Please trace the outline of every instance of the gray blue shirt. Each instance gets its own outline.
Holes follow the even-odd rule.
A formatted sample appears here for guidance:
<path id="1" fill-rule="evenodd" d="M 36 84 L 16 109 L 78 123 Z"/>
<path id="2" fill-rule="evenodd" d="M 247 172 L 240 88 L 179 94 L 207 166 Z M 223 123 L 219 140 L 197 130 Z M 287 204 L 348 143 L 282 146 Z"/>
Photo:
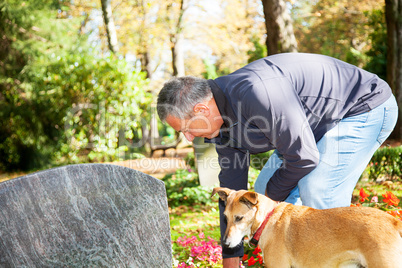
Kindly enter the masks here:
<path id="1" fill-rule="evenodd" d="M 341 119 L 367 112 L 385 102 L 393 94 L 387 83 L 375 75 L 357 67 L 330 57 L 316 54 L 286 53 L 271 56 L 255 61 L 228 75 L 212 80 L 208 80 L 218 107 L 224 121 L 219 137 L 205 141 L 216 143 L 221 169 L 219 177 L 222 186 L 232 188 L 234 180 L 238 182 L 236 188 L 246 188 L 248 177 L 249 155 L 276 149 L 283 158 L 283 164 L 274 174 L 267 186 L 268 197 L 278 201 L 284 200 L 301 179 L 315 168 L 319 160 L 319 155 L 316 144 L 326 132 L 335 126 Z"/>

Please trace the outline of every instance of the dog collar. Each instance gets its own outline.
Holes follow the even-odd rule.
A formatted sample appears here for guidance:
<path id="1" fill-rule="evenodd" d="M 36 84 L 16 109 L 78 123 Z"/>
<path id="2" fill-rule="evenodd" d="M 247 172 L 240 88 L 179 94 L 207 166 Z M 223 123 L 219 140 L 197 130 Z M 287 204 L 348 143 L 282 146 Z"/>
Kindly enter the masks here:
<path id="1" fill-rule="evenodd" d="M 255 234 L 254 234 L 252 238 L 252 239 L 248 242 L 254 246 L 257 246 L 261 235 L 263 230 L 265 227 L 269 219 L 272 215 L 275 209 L 275 208 L 269 213 L 268 213 L 263 222 L 257 230 Z"/>

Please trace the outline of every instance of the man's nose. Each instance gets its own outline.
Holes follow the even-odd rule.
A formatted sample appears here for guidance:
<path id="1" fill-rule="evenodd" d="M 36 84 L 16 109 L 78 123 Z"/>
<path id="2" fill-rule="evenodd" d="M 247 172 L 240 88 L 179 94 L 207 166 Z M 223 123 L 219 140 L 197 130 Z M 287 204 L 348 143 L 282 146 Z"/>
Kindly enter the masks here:
<path id="1" fill-rule="evenodd" d="M 185 132 L 183 133 L 187 140 L 191 142 L 194 140 L 195 136 L 189 133 L 189 132 Z"/>

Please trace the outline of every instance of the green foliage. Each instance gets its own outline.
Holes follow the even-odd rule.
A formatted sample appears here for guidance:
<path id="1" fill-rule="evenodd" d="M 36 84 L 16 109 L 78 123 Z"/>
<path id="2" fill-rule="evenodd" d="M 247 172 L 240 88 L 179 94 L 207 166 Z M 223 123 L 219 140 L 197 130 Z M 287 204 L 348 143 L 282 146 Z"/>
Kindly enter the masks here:
<path id="1" fill-rule="evenodd" d="M 187 166 L 189 166 L 192 170 L 196 171 L 196 167 L 195 158 L 194 152 L 190 152 L 192 153 L 188 153 L 184 159 Z"/>
<path id="2" fill-rule="evenodd" d="M 72 51 L 61 56 L 51 55 L 51 59 L 46 59 L 46 63 L 39 61 L 32 65 L 26 66 L 25 87 L 25 97 L 20 94 L 13 94 L 14 99 L 7 98 L 3 104 L 6 109 L 0 115 L 3 123 L 2 127 L 7 131 L 7 136 L 1 146 L 5 155 L 9 156 L 8 161 L 2 161 L 20 166 L 21 161 L 18 156 L 25 155 L 19 150 L 11 150 L 9 146 L 18 145 L 30 155 L 48 153 L 45 158 L 50 160 L 54 157 L 60 161 L 76 162 L 81 161 L 79 155 L 88 156 L 87 161 L 102 160 L 112 160 L 119 156 L 119 152 L 129 150 L 126 141 L 133 138 L 136 129 L 140 128 L 139 122 L 150 99 L 144 91 L 146 84 L 144 74 L 133 71 L 127 63 L 112 56 L 105 58 L 98 58 L 83 50 L 78 53 Z"/>
<path id="3" fill-rule="evenodd" d="M 112 160 L 129 151 L 130 140 L 134 140 L 141 125 L 139 120 L 143 117 L 151 98 L 146 92 L 147 81 L 142 73 L 136 71 L 124 60 L 113 56 L 105 57 L 97 56 L 98 52 L 93 48 L 87 48 L 85 38 L 79 39 L 76 20 L 58 19 L 57 1 L 39 1 L 36 7 L 34 1 L 6 1 L 1 8 L 0 23 L 6 26 L 2 32 L 5 37 L 1 41 L 1 60 L 5 63 L 0 66 L 0 138 L 0 168 L 5 170 L 41 168 L 47 165 L 81 161 Z"/>
<path id="4" fill-rule="evenodd" d="M 367 13 L 369 18 L 369 22 L 368 24 L 370 28 L 374 29 L 369 36 L 372 46 L 370 50 L 366 54 L 369 58 L 369 62 L 365 65 L 364 69 L 376 74 L 381 78 L 385 80 L 386 78 L 386 69 L 387 47 L 387 34 L 384 10 L 374 10 L 369 13 Z"/>
<path id="5" fill-rule="evenodd" d="M 253 43 L 254 47 L 253 49 L 247 52 L 249 59 L 248 58 L 248 63 L 250 63 L 256 60 L 263 58 L 267 56 L 267 48 L 265 44 L 261 44 L 260 42 L 260 38 L 256 36 L 253 36 L 250 41 Z"/>
<path id="6" fill-rule="evenodd" d="M 209 58 L 205 58 L 203 61 L 205 68 L 206 71 L 202 74 L 205 79 L 216 79 L 218 76 L 217 72 L 216 67 L 210 60 Z"/>
<path id="7" fill-rule="evenodd" d="M 390 177 L 390 179 L 397 178 L 399 179 L 402 175 L 402 145 L 397 147 L 384 147 L 377 150 L 373 156 L 366 170 L 369 180 L 375 180 L 382 176 Z"/>
<path id="8" fill-rule="evenodd" d="M 252 155 L 251 154 L 250 162 L 250 166 L 255 169 L 259 170 L 263 170 L 262 169 L 274 151 L 272 150 L 270 151 L 258 154 Z"/>
<path id="9" fill-rule="evenodd" d="M 29 1 L 10 0 L 0 3 L 0 46 L 0 104 L 2 108 L 0 112 L 0 169 L 12 169 L 17 168 L 26 169 L 43 165 L 51 152 L 48 148 L 44 148 L 44 144 L 52 145 L 55 141 L 40 134 L 47 131 L 50 136 L 52 131 L 48 129 L 46 124 L 40 125 L 38 121 L 47 119 L 34 117 L 36 106 L 32 99 L 32 86 L 26 78 L 26 67 L 33 63 L 42 55 L 43 51 L 50 52 L 59 46 L 54 39 L 58 32 L 59 23 L 56 19 L 54 23 L 49 23 L 50 18 L 56 16 L 56 9 L 52 12 L 51 7 L 56 8 L 57 1 Z"/>
<path id="10" fill-rule="evenodd" d="M 254 186 L 260 172 L 261 171 L 252 167 L 249 167 L 248 178 L 248 188 L 250 191 L 254 191 Z"/>
<path id="11" fill-rule="evenodd" d="M 374 44 L 368 41 L 370 35 L 375 34 L 377 26 L 370 15 L 373 10 L 384 8 L 384 3 L 379 1 L 371 0 L 367 1 L 347 0 L 334 1 L 330 0 L 320 0 L 314 1 L 301 0 L 297 1 L 293 1 L 291 10 L 294 21 L 293 25 L 295 30 L 295 34 L 298 41 L 298 52 L 318 53 L 334 57 L 358 66 L 364 66 L 369 59 L 367 52 L 370 48 L 374 48 Z"/>
<path id="12" fill-rule="evenodd" d="M 171 174 L 166 176 L 162 179 L 164 181 L 167 193 L 168 202 L 169 206 L 173 208 L 183 205 L 190 206 L 194 206 L 195 204 L 208 205 L 213 205 L 216 200 L 214 202 L 210 197 L 212 190 L 210 187 L 206 187 L 200 186 L 199 181 L 198 174 L 194 172 L 187 170 L 177 170 L 175 174 Z"/>

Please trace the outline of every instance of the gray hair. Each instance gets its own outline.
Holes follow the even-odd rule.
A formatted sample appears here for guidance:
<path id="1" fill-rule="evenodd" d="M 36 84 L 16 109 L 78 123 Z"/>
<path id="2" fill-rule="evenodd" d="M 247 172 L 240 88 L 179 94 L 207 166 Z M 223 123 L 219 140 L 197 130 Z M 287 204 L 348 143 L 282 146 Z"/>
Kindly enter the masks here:
<path id="1" fill-rule="evenodd" d="M 198 78 L 190 76 L 186 76 L 182 77 L 175 77 L 165 83 L 158 96 L 157 103 L 157 111 L 160 119 L 163 123 L 168 115 L 170 115 L 181 119 L 185 119 L 191 117 L 193 113 L 193 107 L 198 103 L 211 99 L 213 95 L 210 87 L 206 79 Z"/>

